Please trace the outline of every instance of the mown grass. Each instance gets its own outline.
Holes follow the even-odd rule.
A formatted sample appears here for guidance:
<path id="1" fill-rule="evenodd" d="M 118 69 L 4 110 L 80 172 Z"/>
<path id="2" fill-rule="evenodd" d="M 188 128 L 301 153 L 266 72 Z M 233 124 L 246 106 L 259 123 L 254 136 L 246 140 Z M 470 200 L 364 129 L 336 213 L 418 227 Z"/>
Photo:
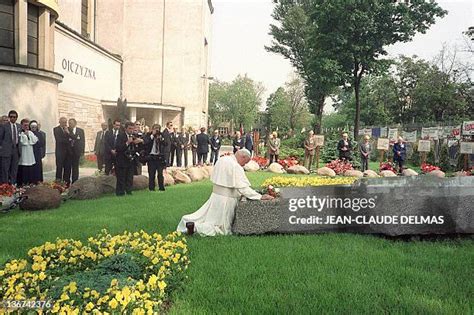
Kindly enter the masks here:
<path id="1" fill-rule="evenodd" d="M 325 234 L 321 235 L 283 235 L 243 237 L 236 236 L 208 238 L 195 237 L 189 238 L 191 264 L 188 273 L 189 277 L 182 290 L 174 293 L 170 314 L 250 314 L 371 313 L 468 314 L 474 311 L 473 293 L 474 241 L 466 239 L 429 242 L 413 242 L 395 241 L 367 235 Z M 133 196 L 119 198 L 112 195 L 90 201 L 68 201 L 60 209 L 36 212 L 22 212 L 18 210 L 0 217 L 0 264 L 11 258 L 24 257 L 29 248 L 59 237 L 85 240 L 105 227 L 112 233 L 143 230 L 165 234 L 175 228 L 181 216 L 197 209 L 208 197 L 211 191 L 211 184 L 207 181 L 188 185 L 179 185 L 168 188 L 166 192 L 136 192 Z M 248 174 L 254 186 L 273 175 L 266 173 Z"/>

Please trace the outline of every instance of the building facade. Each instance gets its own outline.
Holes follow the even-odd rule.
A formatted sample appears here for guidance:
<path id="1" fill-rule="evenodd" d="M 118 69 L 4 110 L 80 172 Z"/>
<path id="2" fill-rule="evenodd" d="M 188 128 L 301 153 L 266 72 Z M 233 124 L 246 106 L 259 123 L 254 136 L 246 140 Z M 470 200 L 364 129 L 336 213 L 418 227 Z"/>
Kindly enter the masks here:
<path id="1" fill-rule="evenodd" d="M 173 121 L 174 125 L 196 128 L 207 125 L 208 94 L 210 65 L 211 17 L 214 9 L 210 0 L 0 0 L 0 113 L 6 113 L 11 109 L 18 110 L 20 118 L 26 117 L 40 121 L 43 129 L 47 134 L 47 168 L 54 164 L 54 143 L 52 128 L 57 125 L 59 117 L 75 118 L 86 133 L 86 151 L 93 151 L 95 134 L 100 128 L 100 123 L 117 117 L 117 99 L 126 99 L 129 119 L 133 121 L 142 119 L 150 126 L 155 123 L 164 124 L 168 121 Z"/>

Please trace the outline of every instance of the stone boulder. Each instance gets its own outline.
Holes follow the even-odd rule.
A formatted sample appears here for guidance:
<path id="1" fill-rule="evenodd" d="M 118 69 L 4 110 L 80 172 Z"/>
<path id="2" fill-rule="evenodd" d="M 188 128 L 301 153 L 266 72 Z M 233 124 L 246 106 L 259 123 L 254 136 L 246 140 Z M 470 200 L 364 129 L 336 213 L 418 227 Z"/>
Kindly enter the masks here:
<path id="1" fill-rule="evenodd" d="M 274 173 L 281 174 L 285 173 L 283 166 L 278 163 L 273 163 L 268 167 L 268 171 Z"/>
<path id="2" fill-rule="evenodd" d="M 96 177 L 88 176 L 90 177 L 84 177 L 80 178 L 70 186 L 68 193 L 68 197 L 72 199 L 80 200 L 95 199 L 102 195 L 102 188 L 99 182 Z"/>
<path id="3" fill-rule="evenodd" d="M 368 170 L 364 171 L 364 176 L 370 178 L 376 178 L 380 177 L 375 171 L 371 170 Z"/>
<path id="4" fill-rule="evenodd" d="M 417 172 L 411 169 L 405 169 L 402 171 L 402 175 L 405 176 L 417 176 L 418 174 Z"/>
<path id="5" fill-rule="evenodd" d="M 456 177 L 462 177 L 469 176 L 469 174 L 467 172 L 463 171 L 457 171 L 459 172 L 455 172 L 454 175 Z"/>
<path id="6" fill-rule="evenodd" d="M 177 170 L 172 173 L 173 175 L 174 180 L 176 184 L 182 183 L 187 184 L 192 182 L 191 178 L 187 175 L 181 171 Z"/>
<path id="7" fill-rule="evenodd" d="M 383 177 L 394 177 L 398 176 L 392 171 L 388 170 L 384 170 L 380 172 L 380 175 Z"/>
<path id="8" fill-rule="evenodd" d="M 301 165 L 295 165 L 293 166 L 292 166 L 287 169 L 287 173 L 292 174 L 300 174 L 307 175 L 310 173 L 308 169 L 305 167 Z"/>
<path id="9" fill-rule="evenodd" d="M 147 189 L 149 185 L 149 179 L 147 176 L 143 175 L 136 175 L 133 177 L 133 181 L 132 190 L 134 190 L 134 191 Z"/>
<path id="10" fill-rule="evenodd" d="M 255 161 L 251 160 L 245 165 L 244 166 L 244 170 L 248 172 L 255 172 L 259 170 L 260 170 L 260 168 L 259 164 Z"/>
<path id="11" fill-rule="evenodd" d="M 208 178 L 211 176 L 212 176 L 213 170 L 213 165 L 205 165 L 203 168 L 206 170 L 209 175 Z"/>
<path id="12" fill-rule="evenodd" d="M 444 178 L 445 177 L 445 173 L 443 171 L 439 170 L 436 170 L 429 172 L 428 175 L 433 176 L 440 178 Z"/>
<path id="13" fill-rule="evenodd" d="M 364 173 L 360 172 L 362 171 L 356 170 L 348 170 L 346 171 L 345 171 L 343 175 L 347 177 L 355 177 L 360 178 L 364 177 Z"/>
<path id="14" fill-rule="evenodd" d="M 335 171 L 330 168 L 326 167 L 322 167 L 317 170 L 317 174 L 321 176 L 324 176 L 335 177 L 336 175 Z"/>
<path id="15" fill-rule="evenodd" d="M 187 174 L 193 182 L 198 181 L 205 179 L 204 170 L 203 172 L 202 168 L 196 167 L 192 167 L 187 170 Z"/>
<path id="16" fill-rule="evenodd" d="M 60 206 L 62 199 L 60 194 L 58 190 L 43 185 L 39 185 L 27 189 L 23 195 L 28 197 L 20 203 L 20 209 L 25 210 L 37 210 L 52 209 L 57 208 Z"/>
<path id="17" fill-rule="evenodd" d="M 115 193 L 116 189 L 116 185 L 117 181 L 116 177 L 111 175 L 101 175 L 97 177 L 98 184 L 100 185 L 103 194 L 104 193 Z"/>
<path id="18" fill-rule="evenodd" d="M 211 173 L 211 172 L 207 165 L 200 167 L 200 169 L 203 175 L 204 179 L 208 179 L 210 177 Z"/>
<path id="19" fill-rule="evenodd" d="M 167 186 L 175 185 L 175 181 L 173 177 L 166 171 L 163 172 L 164 178 L 164 185 Z"/>

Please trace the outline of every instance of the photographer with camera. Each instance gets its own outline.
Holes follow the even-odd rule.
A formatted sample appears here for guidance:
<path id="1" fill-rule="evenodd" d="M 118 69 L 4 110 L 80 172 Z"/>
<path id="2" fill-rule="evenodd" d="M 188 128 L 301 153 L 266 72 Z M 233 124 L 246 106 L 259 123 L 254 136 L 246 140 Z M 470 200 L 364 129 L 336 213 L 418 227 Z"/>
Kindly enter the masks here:
<path id="1" fill-rule="evenodd" d="M 134 139 L 144 139 L 143 126 L 140 121 L 136 121 L 135 123 L 135 127 L 133 133 L 133 135 Z M 142 169 L 143 165 L 140 160 L 137 160 L 135 169 L 134 170 L 134 175 L 142 175 Z M 140 153 L 143 149 L 143 145 L 144 141 L 142 143 L 135 145 L 135 151 Z"/>
<path id="2" fill-rule="evenodd" d="M 134 170 L 139 156 L 137 149 L 137 146 L 144 143 L 144 140 L 132 135 L 135 128 L 135 124 L 131 122 L 126 122 L 124 132 L 120 132 L 117 137 L 115 148 L 116 152 L 116 175 L 117 179 L 116 192 L 116 196 L 122 196 L 126 193 L 131 196 L 132 190 Z"/>
<path id="3" fill-rule="evenodd" d="M 155 191 L 155 178 L 157 177 L 160 192 L 165 190 L 164 186 L 164 182 L 163 171 L 166 166 L 165 150 L 164 152 L 165 143 L 163 137 L 161 133 L 161 126 L 155 123 L 152 127 L 151 132 L 145 135 L 144 142 L 145 149 L 146 155 L 146 159 L 148 167 L 149 179 L 149 191 Z"/>

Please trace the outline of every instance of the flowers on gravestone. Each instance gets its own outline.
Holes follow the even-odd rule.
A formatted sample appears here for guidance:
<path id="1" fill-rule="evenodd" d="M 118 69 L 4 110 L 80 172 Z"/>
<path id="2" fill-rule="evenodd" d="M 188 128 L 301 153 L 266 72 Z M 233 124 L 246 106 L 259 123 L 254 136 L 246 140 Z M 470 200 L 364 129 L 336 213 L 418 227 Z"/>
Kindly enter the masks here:
<path id="1" fill-rule="evenodd" d="M 421 167 L 421 171 L 426 174 L 436 170 L 440 170 L 440 168 L 436 166 L 426 163 L 422 163 Z"/>
<path id="2" fill-rule="evenodd" d="M 263 189 L 262 189 L 261 193 L 263 194 L 267 194 L 275 198 L 278 198 L 280 195 L 280 189 L 272 185 L 268 185 Z"/>

